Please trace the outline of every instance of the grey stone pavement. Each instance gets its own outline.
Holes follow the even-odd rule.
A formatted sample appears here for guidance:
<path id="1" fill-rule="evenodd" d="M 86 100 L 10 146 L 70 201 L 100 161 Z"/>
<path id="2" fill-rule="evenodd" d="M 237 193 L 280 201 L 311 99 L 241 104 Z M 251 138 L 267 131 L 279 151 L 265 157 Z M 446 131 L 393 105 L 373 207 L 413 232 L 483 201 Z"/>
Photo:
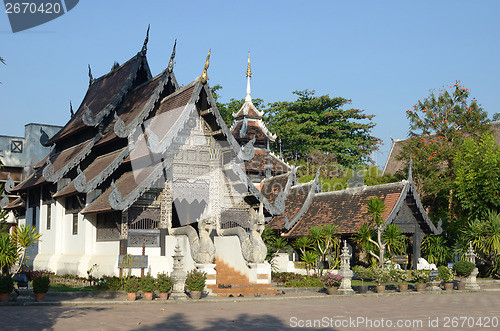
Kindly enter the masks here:
<path id="1" fill-rule="evenodd" d="M 46 303 L 28 303 L 24 306 L 0 304 L 0 330 L 218 330 L 282 330 L 310 328 L 314 329 L 349 330 L 500 330 L 500 285 L 482 285 L 482 292 L 465 292 L 459 291 L 435 293 L 419 292 L 356 295 L 351 297 L 331 296 L 311 291 L 299 292 L 289 291 L 283 296 L 252 298 L 217 298 L 207 297 L 196 301 L 176 302 L 172 300 L 147 302 L 142 300 L 128 303 L 123 295 L 105 298 L 97 297 L 78 298 L 74 297 L 48 296 Z"/>

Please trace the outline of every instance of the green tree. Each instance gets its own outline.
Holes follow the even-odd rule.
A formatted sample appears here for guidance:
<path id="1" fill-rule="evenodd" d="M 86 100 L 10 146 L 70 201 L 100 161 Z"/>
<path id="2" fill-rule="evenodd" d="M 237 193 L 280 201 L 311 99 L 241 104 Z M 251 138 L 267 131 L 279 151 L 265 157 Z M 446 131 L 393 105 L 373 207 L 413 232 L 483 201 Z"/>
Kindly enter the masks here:
<path id="1" fill-rule="evenodd" d="M 378 250 L 378 256 L 373 251 L 369 251 L 370 255 L 377 259 L 380 268 L 382 268 L 384 264 L 384 259 L 386 244 L 382 239 L 382 235 L 386 227 L 384 219 L 383 220 L 382 215 L 386 208 L 384 201 L 377 197 L 371 197 L 367 202 L 367 207 L 368 209 L 367 214 L 370 218 L 372 226 L 376 227 L 377 235 L 377 241 L 370 238 L 368 239 L 371 243 L 375 245 Z"/>
<path id="2" fill-rule="evenodd" d="M 368 256 L 370 251 L 375 251 L 376 247 L 371 240 L 374 240 L 376 234 L 373 228 L 369 226 L 370 225 L 364 222 L 356 233 L 355 232 L 354 238 L 356 242 L 356 245 L 359 251 L 359 261 L 369 266 Z"/>
<path id="3" fill-rule="evenodd" d="M 455 209 L 453 205 L 453 182 L 455 178 L 454 163 L 454 156 L 462 146 L 464 140 L 468 138 L 478 140 L 481 135 L 489 130 L 487 114 L 480 106 L 475 98 L 471 99 L 469 89 L 457 83 L 450 87 L 451 93 L 445 88 L 441 89 L 438 95 L 433 92 L 426 98 L 417 102 L 413 109 L 405 112 L 409 122 L 409 138 L 404 145 L 398 158 L 406 161 L 413 157 L 413 179 L 421 195 L 424 205 L 431 208 L 429 214 L 436 219 L 450 217 L 456 220 Z M 406 177 L 406 173 L 400 174 Z"/>
<path id="4" fill-rule="evenodd" d="M 500 266 L 498 263 L 500 262 L 500 214 L 496 211 L 489 210 L 479 217 L 469 221 L 466 226 L 461 229 L 458 244 L 458 252 L 462 254 L 462 259 L 464 259 L 470 242 L 476 252 L 476 256 L 486 264 L 490 269 L 490 271 L 495 272 L 497 277 L 500 276 L 498 273 Z"/>
<path id="5" fill-rule="evenodd" d="M 394 255 L 400 255 L 406 252 L 408 246 L 407 243 L 407 237 L 399 231 L 399 227 L 395 224 L 388 224 L 382 234 L 382 239 L 386 244 L 387 248 L 387 252 L 390 257 Z"/>
<path id="6" fill-rule="evenodd" d="M 438 266 L 445 265 L 449 261 L 452 252 L 450 247 L 447 242 L 446 238 L 442 235 L 437 236 L 433 235 L 428 235 L 423 239 L 421 248 L 422 252 L 422 256 L 430 263 L 434 263 Z"/>
<path id="7" fill-rule="evenodd" d="M 316 97 L 313 91 L 305 90 L 292 92 L 298 97 L 296 101 L 290 102 L 285 101 L 272 103 L 266 112 L 267 120 L 271 131 L 277 134 L 282 140 L 282 152 L 285 159 L 307 159 L 313 152 L 318 151 L 324 154 L 332 154 L 340 165 L 349 166 L 366 162 L 369 158 L 371 152 L 377 149 L 380 139 L 373 137 L 370 133 L 375 124 L 370 121 L 375 115 L 367 115 L 357 109 L 341 109 L 352 101 L 339 97 L 331 98 L 327 95 Z M 367 119 L 369 123 L 359 123 Z"/>
<path id="8" fill-rule="evenodd" d="M 466 139 L 463 141 L 462 148 L 455 153 L 454 164 L 456 176 L 454 181 L 455 187 L 455 197 L 457 201 L 456 205 L 462 209 L 464 214 L 472 218 L 485 213 L 488 210 L 500 210 L 500 148 L 491 134 L 486 134 L 479 141 L 471 139 Z"/>
<path id="9" fill-rule="evenodd" d="M 302 261 L 305 262 L 306 266 L 307 275 L 309 275 L 309 271 L 312 269 L 314 269 L 316 264 L 318 260 L 318 254 L 312 251 L 305 251 L 304 255 L 301 258 Z"/>
<path id="10" fill-rule="evenodd" d="M 500 121 L 500 113 L 496 112 L 498 113 L 495 113 L 492 117 L 492 121 Z"/>
<path id="11" fill-rule="evenodd" d="M 301 256 L 304 256 L 306 250 L 310 248 L 312 248 L 312 243 L 309 237 L 298 237 L 292 244 L 292 246 L 296 249 L 297 249 L 301 252 Z"/>
<path id="12" fill-rule="evenodd" d="M 19 256 L 18 267 L 15 273 L 21 268 L 24 262 L 25 255 L 27 248 L 33 245 L 39 241 L 41 234 L 37 233 L 36 227 L 29 225 L 25 226 L 21 225 L 15 228 L 11 236 L 12 240 L 19 250 Z"/>
<path id="13" fill-rule="evenodd" d="M 8 233 L 0 233 L 0 270 L 3 275 L 10 274 L 10 268 L 15 264 L 19 257 L 19 251 L 17 245 L 13 241 L 11 237 Z"/>
<path id="14" fill-rule="evenodd" d="M 332 256 L 332 252 L 338 249 L 339 245 L 338 230 L 338 226 L 331 224 L 326 224 L 320 227 L 318 226 L 314 226 L 309 229 L 309 236 L 310 240 L 313 244 L 314 249 L 321 260 L 320 273 L 322 273 L 327 256 Z"/>

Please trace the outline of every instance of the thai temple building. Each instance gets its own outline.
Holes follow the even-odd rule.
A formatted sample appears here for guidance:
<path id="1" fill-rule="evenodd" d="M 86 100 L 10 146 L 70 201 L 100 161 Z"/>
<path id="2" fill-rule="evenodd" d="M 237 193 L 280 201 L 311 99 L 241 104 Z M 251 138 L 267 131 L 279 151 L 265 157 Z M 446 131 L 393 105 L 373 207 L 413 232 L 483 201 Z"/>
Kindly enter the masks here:
<path id="1" fill-rule="evenodd" d="M 17 194 L 21 200 L 10 204 L 7 209 L 24 209 L 22 223 L 36 225 L 43 238 L 30 254 L 29 265 L 35 269 L 47 269 L 60 274 L 66 273 L 84 275 L 93 265 L 98 264 L 96 275 L 120 275 L 129 267 L 136 276 L 142 270 L 155 276 L 160 272 L 172 272 L 175 245 L 180 245 L 186 271 L 196 268 L 208 272 L 208 290 L 219 295 L 229 295 L 232 291 L 217 285 L 228 284 L 229 273 L 238 274 L 260 295 L 277 293 L 270 285 L 271 268 L 266 259 L 267 249 L 261 237 L 266 222 L 281 235 L 291 238 L 306 235 L 310 226 L 338 222 L 346 239 L 362 224 L 363 201 L 372 196 L 382 196 L 387 206 L 385 220 L 402 225 L 406 234 L 414 235 L 415 255 L 419 254 L 419 243 L 425 234 L 438 234 L 441 228 L 433 225 L 423 209 L 410 176 L 407 181 L 371 187 L 363 186 L 342 191 L 321 193 L 318 177 L 308 183 L 298 183 L 294 168 L 270 151 L 269 144 L 276 139 L 263 122 L 263 114 L 253 105 L 250 90 L 251 71 L 249 57 L 247 71 L 247 91 L 244 105 L 234 116 L 235 122 L 229 129 L 220 115 L 208 84 L 209 52 L 201 75 L 185 86 L 180 86 L 174 74 L 175 44 L 167 66 L 160 74 L 153 76 L 147 63 L 147 38 L 137 54 L 121 65 L 115 63 L 110 72 L 95 79 L 89 66 L 89 87 L 78 109 L 63 128 L 43 144 L 52 148 L 50 154 L 35 165 L 33 174 L 14 187 L 9 186 L 11 194 Z M 124 265 L 126 255 L 142 261 L 136 265 Z"/>

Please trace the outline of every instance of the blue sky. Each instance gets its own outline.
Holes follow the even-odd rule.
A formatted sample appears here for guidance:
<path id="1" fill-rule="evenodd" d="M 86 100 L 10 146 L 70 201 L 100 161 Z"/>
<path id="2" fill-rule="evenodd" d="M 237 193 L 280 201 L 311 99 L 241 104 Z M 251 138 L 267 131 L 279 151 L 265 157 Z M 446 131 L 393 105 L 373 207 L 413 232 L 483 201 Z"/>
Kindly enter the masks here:
<path id="1" fill-rule="evenodd" d="M 0 55 L 7 61 L 7 66 L 0 65 L 0 104 L 2 116 L 0 135 L 24 135 L 24 125 L 31 122 L 64 125 L 69 118 L 69 100 L 77 109 L 88 87 L 87 64 L 91 64 L 94 78 L 109 72 L 114 61 L 124 62 L 140 51 L 148 23 L 151 27 L 147 58 L 154 76 L 167 66 L 174 40 L 178 39 L 175 72 L 179 84 L 188 84 L 201 74 L 208 50 L 212 49 L 209 73 L 209 85 L 222 84 L 222 101 L 245 98 L 247 53 L 251 51 L 252 71 L 252 96 L 269 102 L 295 99 L 291 91 L 308 89 L 316 91 L 317 95 L 327 94 L 352 99 L 352 107 L 363 109 L 369 114 L 375 114 L 376 127 L 373 134 L 385 142 L 373 157 L 379 166 L 383 166 L 390 147 L 390 138 L 406 138 L 408 125 L 404 112 L 430 92 L 460 80 L 490 115 L 500 111 L 496 97 L 500 88 L 499 38 L 500 34 L 500 1 L 435 0 L 431 1 L 296 1 L 286 0 L 248 1 L 154 1 L 110 1 L 82 0 L 73 10 L 52 21 L 24 32 L 12 33 L 6 13 L 0 13 Z"/>

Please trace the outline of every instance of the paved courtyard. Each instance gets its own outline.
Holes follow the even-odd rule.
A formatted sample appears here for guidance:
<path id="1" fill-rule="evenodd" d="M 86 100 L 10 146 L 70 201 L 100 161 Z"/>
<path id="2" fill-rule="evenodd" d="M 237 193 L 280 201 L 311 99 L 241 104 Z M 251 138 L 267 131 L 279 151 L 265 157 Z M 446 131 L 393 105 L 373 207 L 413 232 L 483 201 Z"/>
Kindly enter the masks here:
<path id="1" fill-rule="evenodd" d="M 0 307 L 0 330 L 278 330 L 311 327 L 317 329 L 344 330 L 398 329 L 413 330 L 500 330 L 500 292 L 496 289 L 492 289 L 476 293 L 458 292 L 437 294 L 423 293 L 410 293 L 402 295 L 374 295 L 347 297 L 320 295 L 293 294 L 269 299 L 256 299 L 238 298 L 222 300 L 211 300 L 203 299 L 197 302 L 176 303 L 172 301 L 143 303 L 139 301 L 130 303 L 116 301 L 115 303 L 84 302 L 80 305 L 56 306 L 52 305 L 10 306 Z"/>

